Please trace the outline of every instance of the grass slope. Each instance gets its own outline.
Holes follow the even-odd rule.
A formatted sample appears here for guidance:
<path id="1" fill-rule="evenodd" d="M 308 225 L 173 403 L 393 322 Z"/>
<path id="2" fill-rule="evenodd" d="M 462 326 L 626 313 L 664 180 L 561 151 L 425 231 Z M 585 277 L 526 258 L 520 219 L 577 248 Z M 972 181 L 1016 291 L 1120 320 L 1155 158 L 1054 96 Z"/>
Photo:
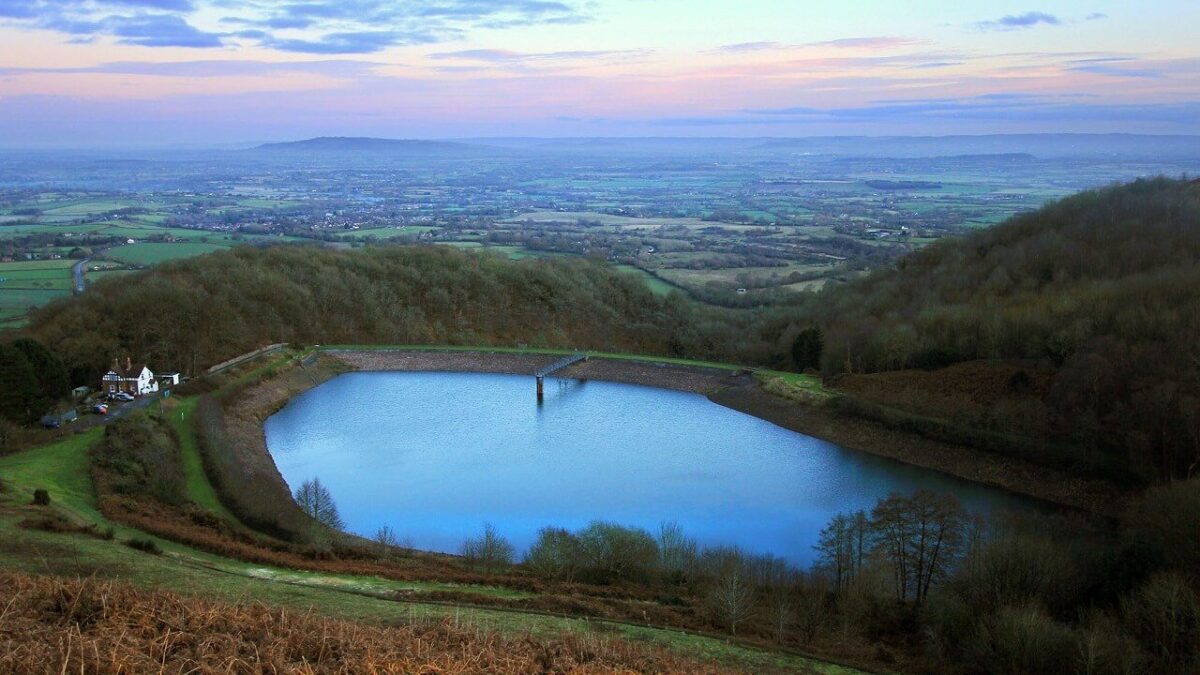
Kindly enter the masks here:
<path id="1" fill-rule="evenodd" d="M 221 502 L 206 475 L 193 426 L 195 399 L 183 399 L 170 413 L 170 423 L 179 438 L 188 499 L 193 503 L 231 522 L 237 522 L 237 518 Z"/>

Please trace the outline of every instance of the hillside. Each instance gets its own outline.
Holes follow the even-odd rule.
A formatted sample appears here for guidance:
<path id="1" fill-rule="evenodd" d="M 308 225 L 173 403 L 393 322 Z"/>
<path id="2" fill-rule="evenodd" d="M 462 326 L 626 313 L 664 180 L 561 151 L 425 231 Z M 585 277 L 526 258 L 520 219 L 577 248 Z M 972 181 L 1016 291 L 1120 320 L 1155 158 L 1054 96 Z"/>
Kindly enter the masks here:
<path id="1" fill-rule="evenodd" d="M 53 344 L 76 382 L 92 382 L 116 355 L 130 353 L 155 364 L 157 369 L 195 374 L 216 363 L 267 344 L 289 342 L 304 344 L 359 343 L 396 344 L 448 344 L 587 348 L 605 351 L 698 356 L 744 340 L 731 324 L 654 295 L 639 278 L 579 260 L 519 261 L 443 247 L 393 247 L 340 251 L 310 247 L 281 246 L 264 249 L 247 247 L 163 265 L 133 277 L 97 283 L 83 296 L 47 306 L 33 314 L 29 332 L 45 344 Z"/>
<path id="2" fill-rule="evenodd" d="M 269 343 L 441 344 L 575 348 L 693 358 L 781 368 L 803 368 L 791 349 L 798 332 L 815 325 L 823 332 L 822 374 L 843 396 L 839 410 L 935 437 L 1123 482 L 1152 483 L 1195 474 L 1200 460 L 1200 211 L 1200 183 L 1157 178 L 1078 195 L 960 239 L 943 240 L 851 284 L 808 295 L 791 308 L 755 311 L 721 310 L 650 293 L 638 279 L 597 262 L 575 259 L 509 261 L 497 256 L 432 247 L 392 247 L 342 251 L 305 247 L 243 248 L 170 264 L 114 282 L 100 282 L 82 296 L 52 304 L 32 315 L 29 334 L 57 351 L 76 383 L 92 382 L 115 354 L 133 353 L 163 369 L 195 374 L 215 363 Z"/>
<path id="3" fill-rule="evenodd" d="M 824 329 L 823 373 L 860 397 L 913 412 L 1071 446 L 1090 463 L 1104 465 L 1113 474 L 1153 481 L 1195 474 L 1200 455 L 1200 182 L 1156 179 L 1080 194 L 964 238 L 939 242 L 857 282 L 821 295 L 807 306 L 807 318 Z M 948 367 L 978 360 L 993 366 Z"/>

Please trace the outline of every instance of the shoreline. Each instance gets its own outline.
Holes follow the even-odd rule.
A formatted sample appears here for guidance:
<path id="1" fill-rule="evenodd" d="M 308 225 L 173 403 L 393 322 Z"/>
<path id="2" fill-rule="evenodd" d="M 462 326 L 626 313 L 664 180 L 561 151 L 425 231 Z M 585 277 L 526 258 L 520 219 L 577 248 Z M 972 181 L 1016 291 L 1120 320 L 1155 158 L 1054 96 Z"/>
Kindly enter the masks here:
<path id="1" fill-rule="evenodd" d="M 1120 513 L 1130 493 L 1102 481 L 1080 478 L 1058 470 L 1041 467 L 1027 461 L 925 438 L 919 435 L 886 428 L 877 422 L 837 414 L 819 405 L 794 401 L 766 392 L 749 371 L 644 360 L 627 360 L 606 356 L 594 356 L 587 361 L 565 368 L 554 376 L 569 379 L 587 379 L 642 385 L 700 394 L 719 405 L 764 420 L 781 427 L 857 451 L 978 483 L 1055 505 L 1111 517 Z M 364 350 L 329 348 L 321 353 L 346 365 L 351 371 L 448 372 L 477 372 L 528 375 L 557 360 L 560 356 L 479 351 Z"/>

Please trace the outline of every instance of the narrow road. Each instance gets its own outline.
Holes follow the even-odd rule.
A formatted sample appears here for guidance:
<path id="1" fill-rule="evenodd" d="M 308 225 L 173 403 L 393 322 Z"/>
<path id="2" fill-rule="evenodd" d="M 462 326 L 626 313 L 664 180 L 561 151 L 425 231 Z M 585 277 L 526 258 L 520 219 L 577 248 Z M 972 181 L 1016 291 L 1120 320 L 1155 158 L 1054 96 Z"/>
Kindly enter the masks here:
<path id="1" fill-rule="evenodd" d="M 116 421 L 126 416 L 134 410 L 146 408 L 161 397 L 161 392 L 137 398 L 130 402 L 119 402 L 115 401 L 109 402 L 109 414 L 103 415 L 88 412 L 81 414 L 76 422 L 70 423 L 71 429 L 77 432 Z"/>
<path id="2" fill-rule="evenodd" d="M 74 289 L 75 293 L 82 293 L 85 289 L 85 279 L 84 275 L 85 271 L 85 267 L 90 260 L 90 258 L 86 258 L 76 263 L 73 267 L 74 283 Z"/>

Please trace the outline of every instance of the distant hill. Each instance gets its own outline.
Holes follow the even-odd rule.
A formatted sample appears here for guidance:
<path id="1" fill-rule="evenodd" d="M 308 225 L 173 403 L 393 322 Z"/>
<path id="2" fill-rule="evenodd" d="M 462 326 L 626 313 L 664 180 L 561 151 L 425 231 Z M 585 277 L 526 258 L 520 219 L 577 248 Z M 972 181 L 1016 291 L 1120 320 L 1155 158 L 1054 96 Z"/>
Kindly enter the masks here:
<path id="1" fill-rule="evenodd" d="M 464 139 L 466 143 L 519 150 L 553 153 L 599 152 L 605 155 L 698 156 L 736 153 L 752 155 L 811 155 L 848 158 L 945 158 L 958 161 L 1023 162 L 1035 159 L 1098 158 L 1200 160 L 1200 135 L 1090 134 L 1061 134 L 1045 133 L 936 136 L 849 136 L 732 138 L 724 137 L 581 137 L 547 138 L 494 138 Z"/>
<path id="2" fill-rule="evenodd" d="M 292 154 L 364 154 L 410 156 L 473 156 L 488 153 L 489 149 L 480 145 L 442 141 L 387 139 L 366 137 L 319 137 L 305 140 L 262 144 L 252 150 L 259 153 Z"/>

